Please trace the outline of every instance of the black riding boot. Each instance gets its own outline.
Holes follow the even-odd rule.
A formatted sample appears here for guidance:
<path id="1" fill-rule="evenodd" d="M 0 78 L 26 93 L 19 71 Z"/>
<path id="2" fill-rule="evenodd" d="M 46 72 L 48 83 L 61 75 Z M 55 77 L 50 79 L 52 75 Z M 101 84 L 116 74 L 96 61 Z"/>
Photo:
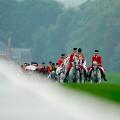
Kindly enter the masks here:
<path id="1" fill-rule="evenodd" d="M 102 78 L 103 76 L 104 81 L 107 81 L 105 74 L 106 73 L 102 73 Z"/>
<path id="2" fill-rule="evenodd" d="M 103 81 L 107 81 L 106 77 L 104 72 L 100 69 L 101 74 L 103 79 L 105 80 Z"/>
<path id="3" fill-rule="evenodd" d="M 88 77 L 86 70 L 84 70 L 85 81 L 87 81 L 87 77 Z"/>
<path id="4" fill-rule="evenodd" d="M 68 82 L 67 76 L 68 78 L 69 74 L 69 69 L 66 73 L 64 81 L 64 83 Z"/>
<path id="5" fill-rule="evenodd" d="M 88 77 L 88 81 L 92 80 L 91 79 L 91 75 L 93 70 L 92 68 L 89 72 Z"/>

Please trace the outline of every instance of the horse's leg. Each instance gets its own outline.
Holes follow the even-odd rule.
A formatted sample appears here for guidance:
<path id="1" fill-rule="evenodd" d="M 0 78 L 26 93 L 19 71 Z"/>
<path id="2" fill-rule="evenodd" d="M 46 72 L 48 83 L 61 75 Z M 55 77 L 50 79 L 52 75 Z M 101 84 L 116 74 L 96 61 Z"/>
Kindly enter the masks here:
<path id="1" fill-rule="evenodd" d="M 77 81 L 77 71 L 75 70 L 73 74 L 73 83 L 76 83 Z"/>
<path id="2" fill-rule="evenodd" d="M 71 68 L 69 72 L 69 82 L 72 83 L 73 81 L 73 69 Z"/>
<path id="3" fill-rule="evenodd" d="M 63 81 L 65 84 L 67 81 L 67 79 L 69 75 L 69 74 L 68 70 Z"/>
<path id="4" fill-rule="evenodd" d="M 78 83 L 80 83 L 80 69 L 78 69 Z"/>
<path id="5" fill-rule="evenodd" d="M 88 82 L 89 80 L 92 84 L 92 80 L 93 78 L 92 79 L 93 75 L 93 70 L 90 70 L 88 73 Z"/>
<path id="6" fill-rule="evenodd" d="M 87 70 L 85 68 L 83 72 L 84 76 L 84 82 L 88 81 L 87 80 Z"/>
<path id="7" fill-rule="evenodd" d="M 94 75 L 93 71 L 90 71 L 90 73 L 89 80 L 91 84 L 93 83 Z"/>
<path id="8" fill-rule="evenodd" d="M 98 67 L 96 69 L 96 81 L 95 79 L 96 83 L 100 83 L 101 80 L 100 75 L 100 71 Z"/>
<path id="9" fill-rule="evenodd" d="M 74 80 L 74 76 L 75 78 L 74 74 L 75 76 L 74 70 L 75 69 L 71 68 L 70 73 L 70 80 L 73 84 Z"/>
<path id="10" fill-rule="evenodd" d="M 77 72 L 77 83 L 80 83 L 80 78 L 79 69 Z"/>
<path id="11" fill-rule="evenodd" d="M 98 74 L 98 83 L 101 83 L 101 79 L 102 81 L 101 77 L 101 73 L 99 69 Z"/>
<path id="12" fill-rule="evenodd" d="M 82 84 L 85 83 L 85 71 L 86 70 L 82 69 L 81 80 L 82 78 Z"/>
<path id="13" fill-rule="evenodd" d="M 60 75 L 62 73 L 59 73 L 58 75 L 57 73 L 57 77 L 59 84 L 60 82 Z"/>
<path id="14" fill-rule="evenodd" d="M 82 82 L 82 77 L 81 70 L 79 70 L 79 80 L 81 84 Z"/>
<path id="15" fill-rule="evenodd" d="M 61 74 L 60 79 L 60 83 L 64 83 L 62 76 Z"/>

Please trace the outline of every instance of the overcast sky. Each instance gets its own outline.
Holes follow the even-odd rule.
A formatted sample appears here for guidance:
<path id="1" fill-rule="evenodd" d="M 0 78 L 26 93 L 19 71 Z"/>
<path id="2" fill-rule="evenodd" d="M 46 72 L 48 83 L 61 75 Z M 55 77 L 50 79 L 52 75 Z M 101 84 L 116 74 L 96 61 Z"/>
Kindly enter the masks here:
<path id="1" fill-rule="evenodd" d="M 68 7 L 74 7 L 78 6 L 88 0 L 54 0 L 57 1 L 64 3 L 66 7 L 70 6 Z M 16 0 L 19 1 L 25 1 L 23 0 Z"/>
<path id="2" fill-rule="evenodd" d="M 87 0 L 57 0 L 55 1 L 59 1 L 63 3 L 68 7 L 68 6 L 72 7 L 70 6 L 77 6 L 81 4 Z"/>

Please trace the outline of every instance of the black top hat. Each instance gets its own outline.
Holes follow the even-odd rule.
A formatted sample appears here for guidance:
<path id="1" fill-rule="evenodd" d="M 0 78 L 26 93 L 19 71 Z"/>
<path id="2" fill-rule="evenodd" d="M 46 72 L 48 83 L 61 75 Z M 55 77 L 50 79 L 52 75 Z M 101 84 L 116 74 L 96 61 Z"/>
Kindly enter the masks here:
<path id="1" fill-rule="evenodd" d="M 55 64 L 56 63 L 52 63 L 53 67 Z"/>
<path id="2" fill-rule="evenodd" d="M 37 65 L 39 64 L 35 62 L 31 62 L 31 65 Z"/>
<path id="3" fill-rule="evenodd" d="M 99 53 L 99 50 L 94 50 L 95 53 Z"/>
<path id="4" fill-rule="evenodd" d="M 65 54 L 61 54 L 61 57 L 65 57 Z"/>
<path id="5" fill-rule="evenodd" d="M 73 50 L 77 50 L 77 48 L 73 48 Z"/>
<path id="6" fill-rule="evenodd" d="M 43 66 L 45 63 L 46 62 L 42 62 Z"/>
<path id="7" fill-rule="evenodd" d="M 78 52 L 82 52 L 82 49 L 80 48 L 78 48 Z"/>
<path id="8" fill-rule="evenodd" d="M 24 63 L 24 65 L 31 65 L 28 63 Z"/>
<path id="9" fill-rule="evenodd" d="M 52 62 L 53 61 L 49 61 L 50 65 Z"/>

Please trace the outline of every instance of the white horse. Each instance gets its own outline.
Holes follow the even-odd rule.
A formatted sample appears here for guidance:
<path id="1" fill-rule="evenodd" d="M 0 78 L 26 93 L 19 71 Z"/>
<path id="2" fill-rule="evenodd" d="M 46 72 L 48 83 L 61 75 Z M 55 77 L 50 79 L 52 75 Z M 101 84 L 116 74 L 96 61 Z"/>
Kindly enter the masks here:
<path id="1" fill-rule="evenodd" d="M 64 80 L 66 75 L 67 70 L 67 66 L 69 63 L 69 58 L 71 57 L 67 57 L 64 61 L 64 63 L 56 69 L 56 71 L 57 77 L 59 82 L 63 83 Z"/>
<path id="2" fill-rule="evenodd" d="M 94 83 L 92 82 L 97 83 L 101 83 L 102 79 L 101 72 L 99 67 L 96 61 L 94 61 L 93 64 L 93 70 L 92 68 L 90 79 L 91 83 Z"/>
<path id="3" fill-rule="evenodd" d="M 61 66 L 56 69 L 56 71 L 58 82 L 63 83 L 63 81 L 65 78 L 65 70 L 64 65 Z"/>
<path id="4" fill-rule="evenodd" d="M 79 67 L 81 63 L 82 62 L 78 59 L 75 59 L 73 63 L 73 65 L 69 73 L 70 82 L 73 82 L 77 83 L 75 82 L 80 83 L 84 83 L 85 82 L 85 78 L 84 69 Z"/>
<path id="5" fill-rule="evenodd" d="M 48 75 L 47 79 L 51 79 L 55 81 L 57 80 L 57 75 L 55 71 L 53 71 Z"/>

